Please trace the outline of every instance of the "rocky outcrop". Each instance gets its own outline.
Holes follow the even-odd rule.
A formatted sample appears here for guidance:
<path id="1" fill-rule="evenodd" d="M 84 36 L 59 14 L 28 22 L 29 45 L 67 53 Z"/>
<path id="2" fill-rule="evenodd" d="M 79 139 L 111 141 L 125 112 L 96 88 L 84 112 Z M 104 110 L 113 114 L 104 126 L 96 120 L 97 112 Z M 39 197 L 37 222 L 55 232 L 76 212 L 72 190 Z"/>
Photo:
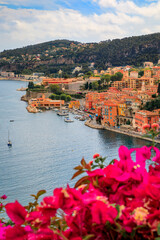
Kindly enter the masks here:
<path id="1" fill-rule="evenodd" d="M 30 105 L 29 104 L 26 108 L 28 112 L 33 113 L 37 113 L 38 111 L 38 109 L 37 108 Z"/>

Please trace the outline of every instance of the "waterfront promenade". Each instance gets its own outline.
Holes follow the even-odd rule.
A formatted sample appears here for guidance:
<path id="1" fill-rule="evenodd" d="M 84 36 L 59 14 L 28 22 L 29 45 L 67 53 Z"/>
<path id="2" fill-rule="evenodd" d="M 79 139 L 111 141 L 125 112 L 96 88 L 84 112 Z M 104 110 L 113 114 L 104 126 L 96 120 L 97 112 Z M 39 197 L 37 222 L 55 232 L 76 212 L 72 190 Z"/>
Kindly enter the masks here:
<path id="1" fill-rule="evenodd" d="M 152 143 L 152 139 L 150 138 L 145 137 L 141 134 L 131 130 L 126 129 L 126 130 L 118 128 L 103 126 L 99 124 L 97 124 L 95 120 L 90 120 L 90 119 L 86 121 L 85 124 L 86 126 L 96 129 L 101 129 L 111 131 L 122 134 L 137 138 L 144 139 L 142 140 L 151 141 Z M 160 139 L 156 139 L 153 141 L 160 144 Z"/>

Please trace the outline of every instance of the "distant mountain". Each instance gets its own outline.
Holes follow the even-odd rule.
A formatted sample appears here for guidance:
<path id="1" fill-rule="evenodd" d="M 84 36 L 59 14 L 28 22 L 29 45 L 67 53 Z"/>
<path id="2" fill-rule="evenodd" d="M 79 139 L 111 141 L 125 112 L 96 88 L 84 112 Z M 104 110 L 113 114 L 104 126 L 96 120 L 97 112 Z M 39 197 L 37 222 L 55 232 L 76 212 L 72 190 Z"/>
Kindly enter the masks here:
<path id="1" fill-rule="evenodd" d="M 110 40 L 104 41 L 97 43 L 82 43 L 74 41 L 64 40 L 57 40 L 34 45 L 29 46 L 12 50 L 6 50 L 0 53 L 0 70 L 7 71 L 14 71 L 17 73 L 21 73 L 26 74 L 34 72 L 43 72 L 46 74 L 55 74 L 61 69 L 63 73 L 68 74 L 72 72 L 74 68 L 78 66 L 82 66 L 82 72 L 90 71 L 90 66 L 100 70 L 112 66 L 121 66 L 128 65 L 141 66 L 143 62 L 150 61 L 156 64 L 160 56 L 160 33 L 156 33 L 147 35 Z"/>

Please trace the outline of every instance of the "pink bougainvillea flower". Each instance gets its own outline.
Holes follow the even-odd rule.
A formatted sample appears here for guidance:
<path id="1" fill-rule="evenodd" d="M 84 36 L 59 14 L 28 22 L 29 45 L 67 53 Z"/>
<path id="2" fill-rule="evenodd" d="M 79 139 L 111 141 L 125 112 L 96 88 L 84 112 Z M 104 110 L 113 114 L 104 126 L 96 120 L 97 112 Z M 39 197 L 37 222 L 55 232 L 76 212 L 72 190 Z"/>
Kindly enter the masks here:
<path id="1" fill-rule="evenodd" d="M 23 227 L 16 225 L 15 226 L 6 230 L 6 239 L 4 240 L 27 240 L 28 238 L 28 233 Z"/>
<path id="2" fill-rule="evenodd" d="M 141 127 L 145 130 L 149 130 L 150 129 L 150 125 L 149 124 L 145 124 Z"/>
<path id="3" fill-rule="evenodd" d="M 151 125 L 152 129 L 156 130 L 159 129 L 159 124 L 155 123 L 154 123 Z"/>
<path id="4" fill-rule="evenodd" d="M 119 156 L 120 160 L 125 161 L 131 160 L 131 150 L 130 150 L 126 147 L 122 145 L 121 147 L 120 145 L 118 152 L 119 150 Z"/>
<path id="5" fill-rule="evenodd" d="M 27 214 L 27 212 L 23 206 L 17 201 L 14 202 L 16 203 L 10 203 L 6 204 L 5 209 L 6 207 L 6 211 L 11 220 L 16 224 L 20 225 L 24 223 L 25 222 L 25 218 Z"/>
<path id="6" fill-rule="evenodd" d="M 152 161 L 154 161 L 158 163 L 160 163 L 160 150 L 158 148 L 154 147 L 153 148 L 156 153 L 156 157 L 155 155 L 152 159 Z"/>
<path id="7" fill-rule="evenodd" d="M 93 159 L 100 157 L 100 154 L 97 153 L 93 155 Z"/>
<path id="8" fill-rule="evenodd" d="M 38 228 L 43 227 L 48 227 L 48 226 L 50 223 L 51 222 L 47 220 L 49 219 L 39 211 L 34 211 L 36 212 L 31 212 L 28 214 L 27 214 L 26 218 L 26 222 L 32 225 L 33 226 Z"/>
<path id="9" fill-rule="evenodd" d="M 105 224 L 108 220 L 110 223 L 114 223 L 114 219 L 115 219 L 118 213 L 116 209 L 117 208 L 111 207 L 113 206 L 108 206 L 108 205 L 101 201 L 98 201 L 94 203 L 91 208 L 92 219 L 93 223 L 100 224 Z"/>
<path id="10" fill-rule="evenodd" d="M 153 213 L 148 214 L 147 219 L 151 227 L 152 231 L 157 231 L 157 228 L 159 224 L 160 220 L 160 210 L 155 209 Z"/>
<path id="11" fill-rule="evenodd" d="M 6 198 L 7 200 L 7 196 L 6 195 L 2 195 L 0 198 L 5 200 Z"/>
<path id="12" fill-rule="evenodd" d="M 42 201 L 40 206 L 38 206 L 38 212 L 39 210 L 42 214 L 43 215 L 44 215 L 47 220 L 48 218 L 48 221 L 50 221 L 50 217 L 54 217 L 56 213 L 57 209 L 59 206 L 57 201 L 55 197 L 53 196 L 46 196 L 48 197 L 44 197 L 43 201 Z M 49 222 L 48 223 L 49 225 Z"/>
<path id="13" fill-rule="evenodd" d="M 136 150 L 136 163 L 140 165 L 141 167 L 145 168 L 145 163 L 147 159 L 148 161 L 151 157 L 151 151 L 152 147 L 142 146 L 144 147 L 134 149 Z"/>
<path id="14" fill-rule="evenodd" d="M 40 229 L 39 229 L 35 235 L 35 239 L 33 237 L 33 240 L 34 240 L 58 240 L 63 239 L 61 238 L 57 235 L 54 234 L 53 230 L 52 230 L 48 228 L 42 228 Z M 30 239 L 32 239 L 31 237 Z"/>
<path id="15" fill-rule="evenodd" d="M 5 240 L 6 238 L 6 230 L 8 229 L 12 227 L 10 225 L 6 226 L 0 222 L 0 240 Z"/>
<path id="16" fill-rule="evenodd" d="M 159 186 L 153 186 L 153 184 L 149 184 L 147 185 L 146 186 L 146 190 L 145 188 L 146 192 L 146 196 L 148 196 L 152 199 L 155 200 L 159 200 L 160 198 L 160 190 Z"/>

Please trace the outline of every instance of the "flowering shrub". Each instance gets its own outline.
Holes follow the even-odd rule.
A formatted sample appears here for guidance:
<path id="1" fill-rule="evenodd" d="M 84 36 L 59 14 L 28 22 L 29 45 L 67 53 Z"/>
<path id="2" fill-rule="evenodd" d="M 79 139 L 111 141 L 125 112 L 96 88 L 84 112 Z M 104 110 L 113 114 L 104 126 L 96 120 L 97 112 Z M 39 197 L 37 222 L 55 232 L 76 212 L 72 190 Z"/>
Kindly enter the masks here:
<path id="1" fill-rule="evenodd" d="M 2 219 L 0 225 L 0 240 L 4 239 L 9 240 L 13 239 L 18 240 L 23 240 L 27 239 L 32 240 L 68 240 L 95 240 L 134 239 L 138 240 L 145 239 L 160 239 L 160 150 L 155 147 L 145 147 L 133 149 L 129 149 L 123 145 L 119 149 L 119 160 L 114 159 L 108 166 L 104 165 L 105 158 L 102 158 L 98 153 L 93 160 L 88 163 L 82 158 L 81 164 L 75 168 L 76 171 L 72 178 L 76 177 L 83 173 L 87 174 L 77 181 L 74 188 L 67 187 L 54 189 L 52 196 L 44 197 L 41 203 L 38 203 L 38 199 L 45 191 L 39 191 L 36 195 L 32 195 L 35 201 L 24 208 L 18 201 L 2 205 L 11 220 L 9 223 Z M 136 151 L 136 159 L 132 161 L 131 152 Z M 146 161 L 150 161 L 149 169 L 146 170 Z M 155 153 L 152 158 L 151 153 Z M 1 197 L 1 202 L 5 199 Z"/>
<path id="2" fill-rule="evenodd" d="M 153 125 L 148 124 L 144 124 L 142 128 L 144 129 L 147 135 L 145 136 L 150 137 L 152 138 L 150 139 L 154 140 L 152 142 L 152 146 L 155 146 L 155 139 L 160 133 L 159 128 L 159 124 L 155 123 L 151 124 Z"/>

